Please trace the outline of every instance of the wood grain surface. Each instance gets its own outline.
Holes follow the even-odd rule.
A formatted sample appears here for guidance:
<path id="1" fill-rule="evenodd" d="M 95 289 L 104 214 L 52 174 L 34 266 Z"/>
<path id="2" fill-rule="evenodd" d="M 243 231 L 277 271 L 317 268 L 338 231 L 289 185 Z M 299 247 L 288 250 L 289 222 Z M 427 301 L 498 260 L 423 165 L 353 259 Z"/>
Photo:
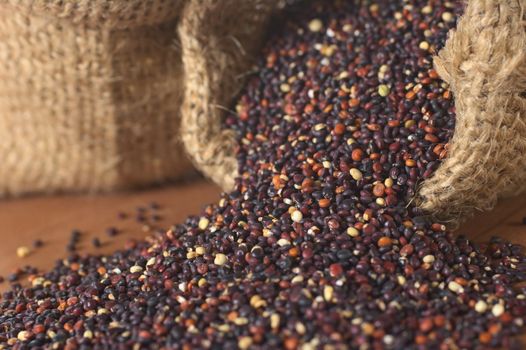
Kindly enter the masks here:
<path id="1" fill-rule="evenodd" d="M 187 216 L 192 214 L 197 215 L 203 206 L 219 199 L 220 190 L 216 186 L 202 180 L 181 186 L 176 186 L 139 192 L 92 196 L 61 196 L 18 199 L 0 202 L 0 276 L 6 276 L 17 268 L 27 264 L 43 269 L 50 269 L 56 260 L 65 257 L 67 253 L 65 248 L 69 240 L 71 229 L 79 229 L 82 233 L 79 247 L 81 252 L 100 253 L 108 253 L 124 247 L 125 242 L 130 239 L 140 239 L 146 235 L 141 224 L 137 223 L 134 218 L 137 208 L 156 201 L 161 207 L 159 212 L 163 218 L 159 225 L 165 227 L 180 222 Z M 482 213 L 463 225 L 458 231 L 477 241 L 487 241 L 493 234 L 518 243 L 526 244 L 526 226 L 521 222 L 526 215 L 526 197 L 516 197 L 502 201 L 491 213 Z M 16 251 L 19 246 L 31 246 L 36 239 L 41 239 L 44 243 L 43 247 L 33 250 L 29 256 L 22 258 L 17 257 Z M 117 227 L 121 232 L 115 237 L 108 237 L 104 231 L 111 226 Z M 94 248 L 91 242 L 94 237 L 98 237 L 102 243 L 102 248 Z M 130 217 L 121 221 L 117 216 L 119 212 L 129 213 Z M 4 283 L 0 285 L 0 291 L 7 290 L 8 284 Z"/>
<path id="2" fill-rule="evenodd" d="M 158 203 L 162 208 L 158 211 L 162 218 L 158 225 L 164 227 L 180 222 L 190 214 L 198 215 L 203 206 L 219 199 L 220 189 L 213 184 L 202 181 L 198 181 L 189 184 L 145 191 L 94 196 L 64 196 L 25 198 L 0 202 L 0 275 L 5 277 L 17 268 L 28 264 L 44 270 L 51 268 L 56 260 L 67 256 L 66 247 L 69 241 L 71 231 L 76 228 L 82 232 L 79 244 L 79 252 L 87 252 L 100 254 L 107 253 L 123 248 L 126 241 L 130 239 L 140 239 L 149 234 L 143 230 L 143 225 L 134 220 L 138 207 L 146 207 L 152 202 Z M 17 257 L 17 248 L 23 246 L 31 247 L 36 238 L 42 240 L 44 244 L 41 248 L 35 249 L 25 258 Z M 116 237 L 109 237 L 105 231 L 113 226 L 120 230 Z M 103 243 L 99 249 L 94 247 L 91 240 L 96 237 Z M 120 212 L 128 213 L 129 217 L 123 220 L 117 217 Z M 0 291 L 7 290 L 8 284 L 4 283 L 0 285 Z"/>

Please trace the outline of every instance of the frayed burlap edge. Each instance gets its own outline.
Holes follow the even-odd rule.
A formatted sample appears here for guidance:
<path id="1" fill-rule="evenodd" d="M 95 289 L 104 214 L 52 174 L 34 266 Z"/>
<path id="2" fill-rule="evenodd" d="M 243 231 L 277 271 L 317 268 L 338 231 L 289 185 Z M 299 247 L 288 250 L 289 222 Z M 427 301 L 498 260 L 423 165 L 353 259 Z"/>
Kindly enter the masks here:
<path id="1" fill-rule="evenodd" d="M 223 129 L 222 119 L 232 100 L 242 86 L 243 78 L 253 61 L 253 55 L 259 48 L 266 30 L 266 22 L 280 1 L 274 0 L 214 0 L 208 1 L 190 0 L 183 13 L 179 30 L 185 76 L 185 95 L 182 110 L 182 139 L 196 166 L 224 189 L 231 189 L 238 172 L 235 156 L 235 136 L 232 131 Z"/>
<path id="2" fill-rule="evenodd" d="M 525 0 L 470 0 L 456 29 L 451 32 L 445 46 L 433 60 L 438 73 L 450 86 L 454 96 L 457 118 L 454 135 L 450 143 L 448 156 L 433 176 L 422 184 L 416 202 L 423 210 L 439 219 L 455 224 L 479 210 L 490 210 L 499 197 L 523 191 L 526 178 L 526 70 L 526 38 L 524 16 Z"/>

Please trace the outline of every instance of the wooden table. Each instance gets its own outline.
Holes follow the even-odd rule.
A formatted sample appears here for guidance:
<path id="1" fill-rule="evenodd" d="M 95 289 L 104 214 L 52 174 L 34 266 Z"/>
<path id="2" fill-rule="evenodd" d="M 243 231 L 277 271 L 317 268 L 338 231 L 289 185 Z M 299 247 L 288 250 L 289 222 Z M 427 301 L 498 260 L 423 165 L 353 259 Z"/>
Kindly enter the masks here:
<path id="1" fill-rule="evenodd" d="M 50 269 L 56 260 L 65 257 L 67 253 L 66 247 L 70 238 L 70 233 L 74 228 L 83 232 L 78 246 L 80 252 L 101 253 L 108 253 L 124 247 L 126 241 L 132 239 L 141 239 L 147 235 L 142 225 L 135 220 L 138 206 L 147 206 L 152 202 L 156 202 L 162 207 L 158 212 L 163 217 L 158 226 L 166 227 L 179 222 L 189 215 L 198 215 L 203 205 L 219 200 L 220 189 L 216 186 L 202 180 L 188 184 L 144 191 L 108 195 L 39 197 L 0 201 L 0 236 L 2 241 L 0 245 L 0 275 L 5 277 L 17 268 L 28 264 L 41 269 Z M 41 239 L 44 243 L 41 248 L 35 249 L 25 258 L 18 258 L 17 248 L 23 246 L 31 248 L 35 239 Z M 113 226 L 120 230 L 116 237 L 109 237 L 105 230 Z M 94 247 L 91 240 L 96 237 L 103 243 L 99 249 Z M 118 218 L 118 212 L 128 213 L 129 217 L 123 220 Z M 7 290 L 8 284 L 4 283 L 0 285 L 0 291 Z"/>
<path id="2" fill-rule="evenodd" d="M 147 205 L 154 200 L 162 206 L 160 212 L 163 217 L 162 226 L 167 227 L 182 220 L 190 214 L 197 214 L 204 205 L 218 199 L 220 191 L 215 185 L 201 180 L 181 186 L 175 186 L 138 192 L 91 196 L 62 196 L 27 198 L 4 201 L 0 201 L 0 236 L 2 240 L 0 247 L 0 276 L 8 276 L 15 268 L 28 264 L 43 269 L 51 269 L 55 260 L 68 255 L 65 248 L 69 240 L 71 229 L 80 229 L 83 233 L 79 246 L 82 252 L 108 253 L 123 247 L 126 241 L 133 238 L 140 239 L 146 235 L 141 225 L 136 222 L 133 217 L 137 207 Z M 496 209 L 490 213 L 479 214 L 458 230 L 476 241 L 483 241 L 496 234 L 512 241 L 526 244 L 526 225 L 522 225 L 522 218 L 526 216 L 526 199 L 522 196 L 502 201 Z M 35 239 L 42 239 L 44 246 L 35 250 L 24 259 L 17 257 L 16 251 L 19 246 L 31 246 Z M 110 238 L 104 232 L 109 226 L 115 226 L 122 231 L 116 237 Z M 91 242 L 94 237 L 101 238 L 102 248 L 94 248 Z M 125 212 L 133 216 L 124 220 L 117 219 L 118 212 Z M 7 289 L 7 282 L 0 285 L 0 291 Z"/>

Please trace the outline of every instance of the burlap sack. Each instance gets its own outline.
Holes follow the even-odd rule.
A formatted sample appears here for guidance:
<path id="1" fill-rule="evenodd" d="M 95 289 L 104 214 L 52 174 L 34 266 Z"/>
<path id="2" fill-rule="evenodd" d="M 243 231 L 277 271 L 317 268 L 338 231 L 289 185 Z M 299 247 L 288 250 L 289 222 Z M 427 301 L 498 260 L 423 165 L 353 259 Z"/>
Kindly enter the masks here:
<path id="1" fill-rule="evenodd" d="M 454 96 L 457 118 L 455 132 L 449 146 L 449 154 L 434 175 L 422 185 L 417 202 L 423 209 L 439 218 L 456 222 L 478 210 L 490 210 L 499 197 L 517 194 L 525 188 L 526 174 L 526 53 L 525 0 L 469 0 L 467 8 L 456 29 L 451 32 L 445 47 L 434 60 L 435 66 L 442 79 L 449 83 Z"/>
<path id="2" fill-rule="evenodd" d="M 178 136 L 180 120 L 179 113 L 182 100 L 182 65 L 176 31 L 184 1 L 164 0 L 67 0 L 0 0 L 0 196 L 40 192 L 98 190 L 124 188 L 177 178 L 191 167 Z"/>
<path id="3" fill-rule="evenodd" d="M 189 111 L 183 120 L 183 138 L 192 154 L 207 173 L 213 173 L 217 167 L 202 165 L 214 158 L 229 159 L 220 163 L 225 174 L 233 175 L 237 166 L 231 157 L 233 144 L 230 135 L 221 134 L 220 113 L 240 87 L 239 76 L 247 69 L 253 52 L 259 47 L 266 22 L 278 1 L 271 0 L 0 0 L 0 175 L 0 196 L 37 192 L 99 190 L 125 188 L 173 179 L 186 172 L 191 166 L 184 153 L 180 135 L 183 92 L 187 88 L 184 110 Z"/>
<path id="4" fill-rule="evenodd" d="M 422 185 L 416 203 L 428 213 L 445 220 L 454 221 L 476 210 L 491 209 L 500 195 L 513 194 L 523 188 L 526 180 L 526 63 L 526 37 L 524 25 L 525 0 L 469 0 L 464 15 L 461 19 L 456 30 L 451 32 L 445 47 L 435 59 L 436 68 L 442 78 L 450 84 L 454 95 L 457 113 L 457 123 L 453 139 L 448 146 L 449 154 L 434 176 Z M 232 58 L 236 69 L 229 68 L 231 75 L 225 80 L 217 80 L 215 62 L 223 60 L 208 56 L 207 51 L 198 50 L 204 44 L 182 40 L 184 68 L 196 75 L 188 80 L 204 84 L 189 84 L 185 92 L 183 119 L 185 134 L 183 139 L 197 166 L 226 190 L 232 188 L 237 169 L 233 153 L 234 146 L 233 137 L 228 130 L 221 130 L 221 119 L 225 108 L 231 106 L 233 93 L 239 86 L 230 85 L 246 65 L 238 65 L 241 49 L 254 44 L 250 35 L 243 38 L 243 32 L 236 32 L 237 41 L 232 41 L 231 51 L 221 53 L 225 59 L 224 68 Z M 190 22 L 183 21 L 183 33 L 194 33 L 188 37 L 202 38 L 203 43 L 208 34 L 220 33 L 219 37 L 224 39 L 228 37 L 220 30 L 228 27 L 223 26 L 221 19 L 207 23 L 202 17 Z M 241 24 L 235 30 L 243 29 Z"/>
<path id="5" fill-rule="evenodd" d="M 232 131 L 223 129 L 222 118 L 231 105 L 232 100 L 243 86 L 243 79 L 254 60 L 254 55 L 263 44 L 263 37 L 267 31 L 266 25 L 270 16 L 280 4 L 280 0 L 214 0 L 208 1 L 190 0 L 185 10 L 188 15 L 183 15 L 179 30 L 183 55 L 183 62 L 185 73 L 185 96 L 182 111 L 182 139 L 196 166 L 210 178 L 225 189 L 232 188 L 237 171 L 237 163 L 234 156 L 235 138 Z"/>

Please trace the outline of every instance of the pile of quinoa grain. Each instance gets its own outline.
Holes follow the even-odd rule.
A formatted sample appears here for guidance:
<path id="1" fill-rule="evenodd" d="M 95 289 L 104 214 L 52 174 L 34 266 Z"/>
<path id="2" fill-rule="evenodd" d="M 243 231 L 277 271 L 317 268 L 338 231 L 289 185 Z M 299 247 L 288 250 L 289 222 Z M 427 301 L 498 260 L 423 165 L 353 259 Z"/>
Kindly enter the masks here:
<path id="1" fill-rule="evenodd" d="M 442 46 L 462 9 L 459 1 L 409 0 L 344 1 L 330 0 L 288 9 L 286 23 L 268 44 L 258 72 L 248 84 L 237 105 L 237 114 L 224 122 L 239 134 L 239 176 L 235 189 L 220 200 L 154 240 L 143 241 L 107 257 L 72 255 L 47 273 L 32 277 L 32 287 L 23 288 L 16 284 L 0 299 L 0 348 L 23 349 L 40 346 L 71 349 L 113 348 L 120 349 L 170 348 L 179 349 L 452 349 L 521 348 L 514 336 L 520 333 L 526 316 L 525 290 L 514 285 L 525 278 L 526 262 L 521 247 L 496 239 L 482 246 L 445 230 L 444 225 L 430 222 L 409 204 L 420 180 L 429 177 L 447 154 L 447 145 L 455 124 L 455 111 L 451 94 L 432 67 L 432 55 Z"/>

